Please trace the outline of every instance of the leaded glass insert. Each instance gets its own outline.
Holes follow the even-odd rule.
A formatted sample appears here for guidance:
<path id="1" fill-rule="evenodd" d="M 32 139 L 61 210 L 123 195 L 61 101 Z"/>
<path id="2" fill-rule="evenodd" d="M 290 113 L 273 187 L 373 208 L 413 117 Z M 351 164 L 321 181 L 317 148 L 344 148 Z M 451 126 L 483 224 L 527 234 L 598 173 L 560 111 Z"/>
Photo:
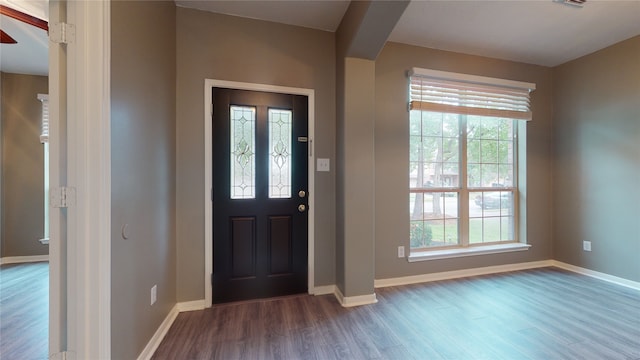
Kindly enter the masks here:
<path id="1" fill-rule="evenodd" d="M 238 106 L 230 106 L 230 181 L 230 189 L 231 199 L 251 199 L 255 198 L 255 128 L 256 110 L 254 107 Z"/>
<path id="2" fill-rule="evenodd" d="M 269 145 L 269 198 L 291 198 L 291 158 L 292 136 L 292 110 L 268 109 Z"/>

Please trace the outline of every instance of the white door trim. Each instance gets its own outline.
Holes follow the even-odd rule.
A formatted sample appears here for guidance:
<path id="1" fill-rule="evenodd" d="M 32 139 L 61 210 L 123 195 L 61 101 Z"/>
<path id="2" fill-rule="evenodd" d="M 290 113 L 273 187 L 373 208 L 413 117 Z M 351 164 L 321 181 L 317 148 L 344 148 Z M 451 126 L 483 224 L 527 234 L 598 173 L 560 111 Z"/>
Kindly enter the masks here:
<path id="1" fill-rule="evenodd" d="M 67 22 L 75 27 L 75 36 L 69 34 L 67 47 L 67 182 L 66 187 L 75 188 L 75 201 L 72 200 L 67 210 L 66 272 L 66 334 L 66 354 L 59 357 L 82 359 L 109 359 L 111 355 L 111 199 L 110 76 L 110 24 L 110 1 L 67 1 Z"/>
<path id="2" fill-rule="evenodd" d="M 212 88 L 216 87 L 245 90 L 282 93 L 296 95 L 303 95 L 308 97 L 308 129 L 309 149 L 308 180 L 309 192 L 308 229 L 308 291 L 311 295 L 314 291 L 314 216 L 315 182 L 314 173 L 315 156 L 313 140 L 314 136 L 315 91 L 311 89 L 278 86 L 272 85 L 238 82 L 210 79 L 205 79 L 204 90 L 204 129 L 205 145 L 204 164 L 205 174 L 203 194 L 205 215 L 205 234 L 204 238 L 205 260 L 204 272 L 205 306 L 210 307 L 212 303 L 212 286 L 211 282 L 212 266 L 212 241 L 213 233 L 211 192 L 212 188 L 212 109 Z"/>

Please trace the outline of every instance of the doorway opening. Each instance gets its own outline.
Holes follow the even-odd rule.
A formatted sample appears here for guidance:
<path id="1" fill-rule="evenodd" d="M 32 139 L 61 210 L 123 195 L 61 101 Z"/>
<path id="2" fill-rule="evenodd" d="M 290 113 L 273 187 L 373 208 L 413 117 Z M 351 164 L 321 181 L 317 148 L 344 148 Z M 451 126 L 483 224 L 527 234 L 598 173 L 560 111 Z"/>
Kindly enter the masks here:
<path id="1" fill-rule="evenodd" d="M 213 212 L 213 147 L 212 124 L 213 107 L 212 103 L 213 89 L 218 88 L 253 91 L 304 96 L 308 99 L 307 116 L 308 131 L 306 138 L 308 148 L 307 159 L 307 167 L 308 183 L 306 195 L 306 212 L 308 217 L 307 236 L 307 258 L 306 287 L 308 293 L 314 293 L 314 191 L 314 169 L 315 157 L 313 149 L 314 115 L 314 90 L 310 89 L 286 87 L 270 85 L 225 81 L 221 80 L 205 79 L 205 93 L 205 110 L 204 124 L 205 142 L 205 154 L 204 158 L 205 178 L 203 195 L 205 200 L 205 235 L 204 239 L 205 257 L 204 279 L 205 295 L 205 306 L 210 307 L 213 302 L 212 274 L 213 270 L 213 235 L 214 231 Z M 299 189 L 294 189 L 291 197 L 299 197 Z"/>

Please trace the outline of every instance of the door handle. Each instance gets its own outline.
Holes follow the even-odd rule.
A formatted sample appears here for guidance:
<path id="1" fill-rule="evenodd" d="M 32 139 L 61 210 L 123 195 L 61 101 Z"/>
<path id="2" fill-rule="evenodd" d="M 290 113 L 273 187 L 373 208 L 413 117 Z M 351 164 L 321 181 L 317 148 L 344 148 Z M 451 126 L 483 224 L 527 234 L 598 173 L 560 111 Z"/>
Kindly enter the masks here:
<path id="1" fill-rule="evenodd" d="M 304 190 L 300 190 L 298 193 L 298 194 L 300 198 L 304 198 L 306 196 L 306 192 Z"/>
<path id="2" fill-rule="evenodd" d="M 306 206 L 304 204 L 300 204 L 298 207 L 298 211 L 301 212 L 301 213 L 306 211 Z"/>

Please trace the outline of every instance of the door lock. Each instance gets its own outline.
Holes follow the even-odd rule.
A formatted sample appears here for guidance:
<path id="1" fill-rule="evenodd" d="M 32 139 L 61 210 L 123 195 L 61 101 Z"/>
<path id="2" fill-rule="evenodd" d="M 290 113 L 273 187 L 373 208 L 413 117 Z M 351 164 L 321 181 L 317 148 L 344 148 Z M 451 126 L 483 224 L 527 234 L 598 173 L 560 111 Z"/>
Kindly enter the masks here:
<path id="1" fill-rule="evenodd" d="M 298 211 L 301 212 L 301 213 L 306 211 L 306 206 L 304 204 L 300 204 L 298 207 Z"/>
<path id="2" fill-rule="evenodd" d="M 300 190 L 298 193 L 298 194 L 300 198 L 304 198 L 306 196 L 306 192 L 304 190 Z"/>

